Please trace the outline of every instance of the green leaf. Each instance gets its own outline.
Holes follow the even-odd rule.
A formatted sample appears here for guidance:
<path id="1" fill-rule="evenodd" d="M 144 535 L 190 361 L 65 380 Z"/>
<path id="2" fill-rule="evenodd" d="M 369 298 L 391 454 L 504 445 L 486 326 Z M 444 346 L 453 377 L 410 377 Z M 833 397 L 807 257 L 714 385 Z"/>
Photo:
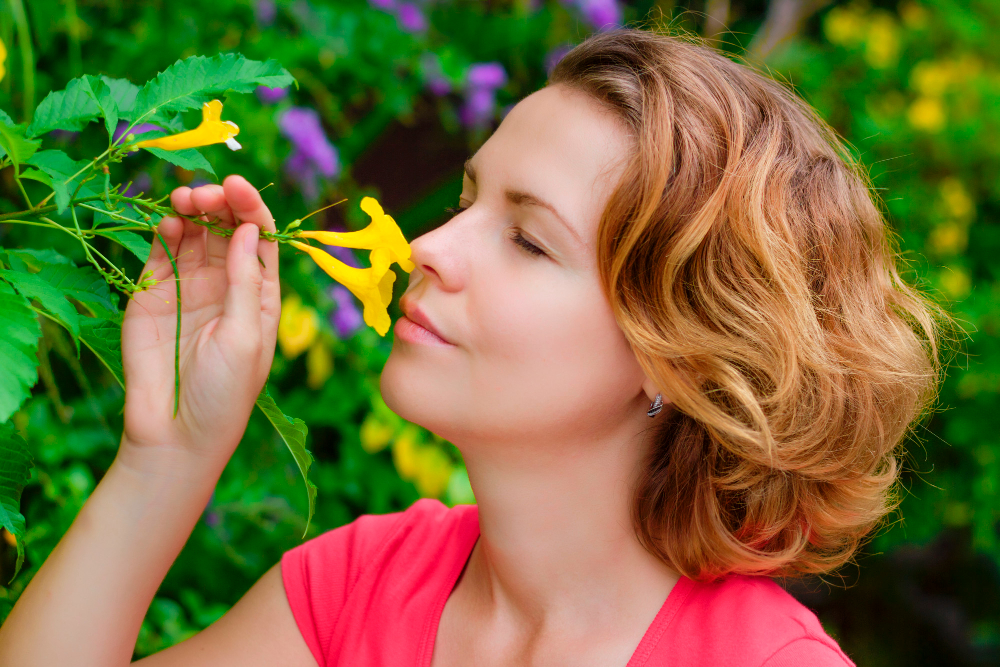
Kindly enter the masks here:
<path id="1" fill-rule="evenodd" d="M 305 536 L 314 513 L 317 493 L 316 486 L 308 479 L 308 471 L 313 461 L 313 457 L 305 445 L 305 441 L 308 430 L 304 421 L 300 419 L 288 417 L 278 407 L 269 392 L 266 382 L 255 403 L 276 429 L 288 448 L 297 464 L 306 486 L 309 507 L 306 528 L 303 534 Z"/>
<path id="2" fill-rule="evenodd" d="M 145 148 L 143 149 L 162 159 L 173 164 L 192 171 L 199 169 L 205 170 L 214 176 L 215 174 L 213 167 L 197 149 L 186 149 L 171 151 L 158 148 Z"/>
<path id="3" fill-rule="evenodd" d="M 66 298 L 65 294 L 42 278 L 39 274 L 29 273 L 8 269 L 0 269 L 0 277 L 12 284 L 19 293 L 28 299 L 38 299 L 45 311 L 69 331 L 79 353 L 80 318 L 74 306 Z"/>
<path id="4" fill-rule="evenodd" d="M 27 136 L 35 137 L 55 129 L 78 131 L 100 115 L 100 108 L 96 100 L 87 77 L 80 77 L 70 81 L 64 90 L 50 92 L 37 107 L 32 117 L 32 121 L 27 131 Z"/>
<path id="5" fill-rule="evenodd" d="M 8 126 L 13 126 L 16 124 L 11 117 L 7 113 L 0 109 L 0 122 Z"/>
<path id="6" fill-rule="evenodd" d="M 121 350 L 121 328 L 120 321 L 100 318 L 82 318 L 81 323 L 81 332 L 80 339 L 98 358 L 105 365 L 122 388 L 125 386 Z"/>
<path id="7" fill-rule="evenodd" d="M 41 140 L 32 140 L 24 138 L 24 125 L 8 125 L 0 123 L 0 159 L 4 156 L 10 156 L 11 160 L 18 170 L 20 164 L 29 159 L 35 152 L 41 143 Z"/>
<path id="8" fill-rule="evenodd" d="M 22 269 L 14 264 L 13 268 L 24 270 L 40 271 L 46 264 L 55 264 L 74 265 L 74 262 L 69 258 L 50 248 L 39 249 L 27 248 L 15 248 L 4 251 L 9 258 L 14 257 L 21 261 L 26 268 Z"/>
<path id="9" fill-rule="evenodd" d="M 87 176 L 85 168 L 89 165 L 89 161 L 74 161 L 62 151 L 56 150 L 43 150 L 33 155 L 27 162 L 41 170 L 51 178 L 57 206 L 60 213 L 65 211 L 81 180 Z M 90 196 L 98 194 L 85 185 L 81 190 L 80 196 Z"/>
<path id="10" fill-rule="evenodd" d="M 33 461 L 25 441 L 16 432 L 10 423 L 1 423 L 0 428 L 0 525 L 15 537 L 17 545 L 17 557 L 14 573 L 10 581 L 17 575 L 23 562 L 25 552 L 23 542 L 26 524 L 24 516 L 20 512 L 20 500 L 23 489 L 30 477 Z"/>
<path id="11" fill-rule="evenodd" d="M 206 102 L 229 90 L 243 93 L 252 92 L 260 85 L 279 87 L 289 86 L 295 80 L 275 59 L 264 62 L 250 60 L 238 54 L 220 54 L 213 57 L 193 56 L 183 60 L 179 60 L 144 85 L 137 98 L 134 107 L 128 118 L 137 118 L 155 109 L 159 112 L 180 111 L 199 108 Z"/>
<path id="12" fill-rule="evenodd" d="M 37 381 L 37 344 L 42 332 L 36 315 L 25 298 L 15 292 L 11 286 L 0 280 L 0 421 L 7 421 L 12 414 L 18 410 Z"/>
<path id="13" fill-rule="evenodd" d="M 51 263 L 45 265 L 36 275 L 60 291 L 67 297 L 74 299 L 81 304 L 95 317 L 116 317 L 118 313 L 117 303 L 113 298 L 107 283 L 101 275 L 90 266 L 78 266 L 61 263 Z"/>
<path id="14" fill-rule="evenodd" d="M 115 103 L 120 117 L 123 118 L 132 119 L 131 112 L 134 107 L 136 98 L 140 88 L 127 79 L 115 79 L 102 75 L 100 78 L 103 83 L 108 86 L 111 96 Z"/>
<path id="15" fill-rule="evenodd" d="M 148 259 L 151 249 L 151 244 L 140 235 L 134 232 L 126 230 L 117 232 L 112 229 L 105 229 L 104 235 L 115 241 L 133 253 L 144 264 Z"/>
<path id="16" fill-rule="evenodd" d="M 81 85 L 97 104 L 100 114 L 105 120 L 105 126 L 109 136 L 113 136 L 118 122 L 119 109 L 115 98 L 109 86 L 101 79 L 87 75 L 83 77 Z"/>
<path id="17" fill-rule="evenodd" d="M 94 217 L 92 228 L 96 228 L 103 224 L 109 223 L 118 225 L 127 224 L 131 221 L 140 224 L 145 224 L 140 216 L 133 207 L 118 203 L 114 209 L 110 208 L 107 202 L 100 200 L 95 200 L 86 203 L 86 206 L 91 208 L 85 210 L 89 210 L 93 209 Z"/>

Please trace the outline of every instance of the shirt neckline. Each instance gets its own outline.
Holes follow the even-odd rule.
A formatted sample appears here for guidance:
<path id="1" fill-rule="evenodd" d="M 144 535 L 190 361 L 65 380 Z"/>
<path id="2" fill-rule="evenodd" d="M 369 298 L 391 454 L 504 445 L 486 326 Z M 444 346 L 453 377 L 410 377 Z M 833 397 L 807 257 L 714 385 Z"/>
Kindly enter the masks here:
<path id="1" fill-rule="evenodd" d="M 443 609 L 470 557 L 480 535 L 478 519 L 478 506 L 469 504 L 461 517 L 459 529 L 459 541 L 461 549 L 456 550 L 460 557 L 456 558 L 426 621 L 417 662 L 420 667 L 430 667 Z M 644 667 L 649 658 L 695 586 L 694 581 L 681 574 L 651 623 L 648 627 L 625 667 Z"/>

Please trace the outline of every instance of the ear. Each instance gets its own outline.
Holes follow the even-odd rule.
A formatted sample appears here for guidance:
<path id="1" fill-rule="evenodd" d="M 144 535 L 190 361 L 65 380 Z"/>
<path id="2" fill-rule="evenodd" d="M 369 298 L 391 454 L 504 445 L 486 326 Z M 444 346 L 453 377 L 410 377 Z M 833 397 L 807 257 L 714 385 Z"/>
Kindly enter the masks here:
<path id="1" fill-rule="evenodd" d="M 663 394 L 655 385 L 652 380 L 646 377 L 642 384 L 642 389 L 651 403 L 655 400 L 655 396 L 659 393 Z M 670 402 L 667 396 L 661 396 L 663 403 L 667 404 Z"/>

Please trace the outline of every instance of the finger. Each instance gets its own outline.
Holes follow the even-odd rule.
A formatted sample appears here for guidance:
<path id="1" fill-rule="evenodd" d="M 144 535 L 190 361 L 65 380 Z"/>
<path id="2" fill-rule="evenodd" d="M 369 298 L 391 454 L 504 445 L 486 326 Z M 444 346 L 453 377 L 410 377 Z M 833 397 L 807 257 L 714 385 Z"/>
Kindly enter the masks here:
<path id="1" fill-rule="evenodd" d="M 150 254 L 143 269 L 143 274 L 150 270 L 154 272 L 153 277 L 160 281 L 172 275 L 173 270 L 166 252 L 159 238 L 154 234 Z M 157 234 L 164 240 L 172 255 L 176 257 L 184 231 L 184 222 L 181 218 L 170 216 L 160 220 L 156 227 Z M 194 215 L 196 212 L 190 200 L 191 189 L 185 186 L 176 188 L 171 194 L 171 205 L 175 211 L 184 215 Z"/>
<path id="2" fill-rule="evenodd" d="M 258 254 L 263 262 L 262 275 L 261 315 L 263 327 L 264 346 L 273 351 L 280 310 L 279 260 L 278 245 L 276 241 L 258 240 Z M 276 228 L 273 216 L 261 197 L 259 191 L 244 178 L 233 174 L 225 179 L 223 185 L 227 201 L 238 222 L 251 223 L 266 231 L 275 232 Z"/>
<path id="3" fill-rule="evenodd" d="M 191 194 L 192 203 L 201 211 L 205 213 L 205 218 L 209 220 L 218 220 L 217 225 L 222 228 L 234 228 L 236 225 L 233 214 L 228 203 L 222 186 L 217 184 L 209 184 L 193 190 Z M 208 266 L 225 267 L 229 238 L 209 232 L 206 237 L 206 255 Z"/>
<path id="4" fill-rule="evenodd" d="M 229 245 L 226 264 L 227 284 L 223 315 L 217 330 L 223 344 L 241 354 L 259 353 L 261 344 L 261 301 L 262 273 L 257 258 L 258 228 L 252 224 L 241 224 L 235 232 Z M 256 358 L 246 362 L 256 364 Z"/>
<path id="5" fill-rule="evenodd" d="M 206 231 L 202 226 L 182 218 L 182 225 L 183 231 L 178 245 L 171 245 L 171 250 L 180 269 L 202 266 L 205 262 L 205 246 L 204 239 Z M 175 189 L 171 194 L 171 204 L 175 211 L 185 216 L 196 217 L 202 213 L 196 206 L 192 200 L 192 189 L 183 185 Z"/>

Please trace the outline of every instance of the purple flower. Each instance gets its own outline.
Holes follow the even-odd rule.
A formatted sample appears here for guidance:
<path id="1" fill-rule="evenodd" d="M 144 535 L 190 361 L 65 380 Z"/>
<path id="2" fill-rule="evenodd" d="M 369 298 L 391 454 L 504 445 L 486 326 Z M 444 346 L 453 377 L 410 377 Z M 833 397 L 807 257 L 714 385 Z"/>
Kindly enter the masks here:
<path id="1" fill-rule="evenodd" d="M 578 5 L 586 20 L 594 27 L 601 31 L 611 30 L 621 27 L 622 10 L 617 0 L 578 0 Z"/>
<path id="2" fill-rule="evenodd" d="M 445 78 L 441 76 L 433 76 L 428 79 L 427 85 L 428 89 L 437 97 L 442 97 L 451 92 L 452 87 L 450 82 Z"/>
<path id="3" fill-rule="evenodd" d="M 329 295 L 334 301 L 336 305 L 330 316 L 331 323 L 339 335 L 343 339 L 350 337 L 353 333 L 363 326 L 364 322 L 362 314 L 358 308 L 354 297 L 348 289 L 338 284 L 333 284 L 329 290 Z"/>
<path id="4" fill-rule="evenodd" d="M 476 63 L 470 66 L 466 78 L 466 82 L 469 87 L 475 88 L 496 89 L 504 86 L 507 81 L 507 75 L 503 65 L 498 62 L 488 62 L 486 63 Z"/>
<path id="5" fill-rule="evenodd" d="M 258 86 L 255 92 L 258 98 L 265 104 L 274 104 L 284 99 L 288 96 L 289 90 L 287 87 L 276 87 Z"/>
<path id="6" fill-rule="evenodd" d="M 322 127 L 318 113 L 313 109 L 302 107 L 291 107 L 279 117 L 278 124 L 281 131 L 293 144 L 294 150 L 285 163 L 285 170 L 292 180 L 296 181 L 307 200 L 315 200 L 319 193 L 317 179 L 320 175 L 328 179 L 334 178 L 341 170 L 337 150 L 329 141 Z"/>
<path id="7" fill-rule="evenodd" d="M 148 123 L 140 123 L 129 130 L 129 133 L 137 136 L 146 132 L 159 131 L 166 131 L 162 127 Z M 129 125 L 129 121 L 119 121 L 112 138 L 113 142 L 117 142 L 124 134 Z"/>
<path id="8" fill-rule="evenodd" d="M 330 254 L 344 263 L 351 267 L 360 268 L 360 264 L 354 253 L 351 249 L 338 246 L 324 245 L 324 249 Z M 342 229 L 338 230 L 330 230 L 333 231 L 345 231 Z"/>
<path id="9" fill-rule="evenodd" d="M 277 10 L 274 0 L 259 0 L 254 4 L 255 21 L 261 26 L 270 26 L 276 18 Z"/>
<path id="10" fill-rule="evenodd" d="M 495 116 L 496 104 L 496 96 L 494 90 L 481 88 L 472 88 L 466 95 L 465 102 L 459 111 L 460 120 L 468 128 L 482 128 L 489 124 Z"/>
<path id="11" fill-rule="evenodd" d="M 562 58 L 572 49 L 572 45 L 567 44 L 563 44 L 552 49 L 545 57 L 545 68 L 548 75 L 551 75 L 555 67 Z"/>
<path id="12" fill-rule="evenodd" d="M 397 21 L 400 28 L 406 32 L 413 33 L 426 31 L 428 24 L 427 20 L 420 8 L 410 2 L 405 2 L 398 5 L 396 12 Z"/>

